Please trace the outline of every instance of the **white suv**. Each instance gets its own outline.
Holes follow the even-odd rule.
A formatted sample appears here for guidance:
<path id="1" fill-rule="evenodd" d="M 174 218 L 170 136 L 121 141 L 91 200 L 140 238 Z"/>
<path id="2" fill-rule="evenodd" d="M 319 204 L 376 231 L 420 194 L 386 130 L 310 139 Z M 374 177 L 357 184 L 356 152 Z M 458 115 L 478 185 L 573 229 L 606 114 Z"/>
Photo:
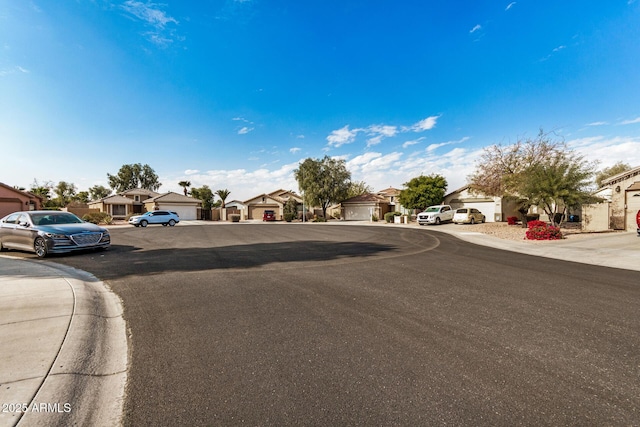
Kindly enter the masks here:
<path id="1" fill-rule="evenodd" d="M 141 215 L 132 216 L 128 221 L 130 225 L 145 227 L 149 224 L 161 224 L 164 226 L 173 226 L 180 221 L 178 214 L 176 212 L 163 210 L 157 210 L 155 211 L 147 212 Z"/>
<path id="2" fill-rule="evenodd" d="M 422 212 L 417 215 L 417 221 L 419 225 L 432 224 L 439 224 L 443 222 L 453 221 L 454 212 L 450 205 L 437 205 L 435 206 L 429 206 L 426 210 Z"/>

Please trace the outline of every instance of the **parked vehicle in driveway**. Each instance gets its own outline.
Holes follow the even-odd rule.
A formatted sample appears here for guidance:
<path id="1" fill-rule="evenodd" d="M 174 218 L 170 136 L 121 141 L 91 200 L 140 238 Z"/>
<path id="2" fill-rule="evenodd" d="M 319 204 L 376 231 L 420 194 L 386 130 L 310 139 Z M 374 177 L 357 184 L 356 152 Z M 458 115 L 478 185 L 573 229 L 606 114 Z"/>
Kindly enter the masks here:
<path id="1" fill-rule="evenodd" d="M 453 220 L 454 212 L 450 205 L 438 205 L 434 206 L 429 206 L 426 210 L 422 212 L 417 215 L 417 221 L 419 225 L 432 224 L 439 224 Z"/>
<path id="2" fill-rule="evenodd" d="M 455 211 L 453 218 L 453 222 L 457 224 L 461 224 L 466 223 L 471 224 L 480 223 L 484 223 L 486 218 L 478 209 L 472 208 L 460 208 Z"/>
<path id="3" fill-rule="evenodd" d="M 161 224 L 164 226 L 174 226 L 181 220 L 176 212 L 164 210 L 157 210 L 153 211 L 147 212 L 141 215 L 137 215 L 133 216 L 128 220 L 129 224 L 133 225 L 137 227 L 146 227 L 150 224 Z"/>
<path id="4" fill-rule="evenodd" d="M 61 253 L 86 249 L 104 249 L 110 246 L 110 235 L 107 229 L 82 220 L 72 213 L 56 211 L 23 211 L 13 213 L 0 219 L 0 250 L 13 249 L 35 252 L 38 257 L 42 258 L 51 253 Z"/>
<path id="5" fill-rule="evenodd" d="M 640 211 L 639 209 L 636 215 L 637 230 L 638 237 L 640 237 Z"/>
<path id="6" fill-rule="evenodd" d="M 263 221 L 274 221 L 276 220 L 275 211 L 271 210 L 265 210 L 263 214 Z"/>

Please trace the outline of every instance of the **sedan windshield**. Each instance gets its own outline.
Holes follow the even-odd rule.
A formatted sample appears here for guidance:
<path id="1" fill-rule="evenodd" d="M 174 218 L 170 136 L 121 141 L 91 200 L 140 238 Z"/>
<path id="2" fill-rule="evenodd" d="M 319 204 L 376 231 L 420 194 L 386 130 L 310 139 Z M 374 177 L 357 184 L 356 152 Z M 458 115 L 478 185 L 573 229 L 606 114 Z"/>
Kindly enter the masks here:
<path id="1" fill-rule="evenodd" d="M 30 214 L 34 225 L 43 225 L 66 224 L 71 224 L 82 223 L 83 221 L 75 215 L 70 213 L 66 213 L 44 213 Z"/>

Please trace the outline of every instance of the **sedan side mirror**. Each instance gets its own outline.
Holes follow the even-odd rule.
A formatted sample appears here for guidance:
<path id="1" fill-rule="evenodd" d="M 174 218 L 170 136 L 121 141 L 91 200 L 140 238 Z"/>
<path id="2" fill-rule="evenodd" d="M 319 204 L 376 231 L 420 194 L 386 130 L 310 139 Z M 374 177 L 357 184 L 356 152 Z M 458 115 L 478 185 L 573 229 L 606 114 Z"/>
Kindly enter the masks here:
<path id="1" fill-rule="evenodd" d="M 18 223 L 18 225 L 24 227 L 28 227 L 29 225 L 29 223 L 25 221 L 22 221 Z"/>

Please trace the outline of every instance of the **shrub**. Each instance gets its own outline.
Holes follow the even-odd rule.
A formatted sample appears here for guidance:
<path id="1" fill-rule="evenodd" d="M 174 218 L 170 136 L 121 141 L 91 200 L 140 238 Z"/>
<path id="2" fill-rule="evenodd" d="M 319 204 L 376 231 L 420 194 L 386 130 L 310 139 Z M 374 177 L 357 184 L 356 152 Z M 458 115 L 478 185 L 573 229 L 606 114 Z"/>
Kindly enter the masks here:
<path id="1" fill-rule="evenodd" d="M 86 214 L 82 217 L 82 220 L 96 224 L 111 224 L 113 220 L 111 216 L 105 212 L 98 212 L 94 213 L 90 213 Z"/>
<path id="2" fill-rule="evenodd" d="M 289 212 L 285 212 L 283 216 L 285 221 L 287 222 L 291 222 L 297 216 L 296 213 Z"/>
<path id="3" fill-rule="evenodd" d="M 379 220 L 378 216 L 374 214 L 375 215 L 372 215 L 371 219 L 373 222 L 377 222 Z"/>
<path id="4" fill-rule="evenodd" d="M 238 214 L 230 214 L 229 216 L 229 220 L 232 222 L 240 222 L 240 215 Z"/>
<path id="5" fill-rule="evenodd" d="M 399 212 L 387 212 L 389 213 L 385 213 L 384 218 L 385 222 L 390 223 L 394 221 L 394 217 L 396 216 L 400 216 L 402 214 Z"/>
<path id="6" fill-rule="evenodd" d="M 530 221 L 528 224 L 528 229 L 526 232 L 526 238 L 529 240 L 558 240 L 563 238 L 562 233 L 558 227 L 548 225 L 542 221 Z"/>
<path id="7" fill-rule="evenodd" d="M 321 216 L 317 216 L 313 221 L 314 222 L 327 222 L 327 219 Z"/>
<path id="8" fill-rule="evenodd" d="M 532 220 L 527 223 L 527 228 L 540 227 L 546 227 L 547 225 L 547 223 L 543 221 L 537 220 Z"/>
<path id="9" fill-rule="evenodd" d="M 507 221 L 508 225 L 516 225 L 518 221 L 518 218 L 514 216 L 509 216 L 511 217 L 507 217 Z"/>

